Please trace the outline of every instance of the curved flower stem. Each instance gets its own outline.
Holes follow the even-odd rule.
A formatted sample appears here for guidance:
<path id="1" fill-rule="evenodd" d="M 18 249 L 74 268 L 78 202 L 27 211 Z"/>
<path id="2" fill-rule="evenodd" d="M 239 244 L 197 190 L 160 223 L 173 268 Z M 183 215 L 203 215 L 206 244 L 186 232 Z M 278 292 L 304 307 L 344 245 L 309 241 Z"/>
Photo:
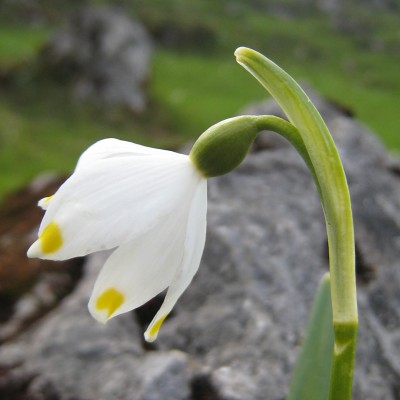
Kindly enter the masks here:
<path id="1" fill-rule="evenodd" d="M 253 119 L 254 123 L 257 127 L 258 131 L 267 130 L 273 131 L 279 134 L 285 138 L 294 146 L 305 162 L 309 169 L 313 177 L 318 190 L 321 195 L 321 190 L 319 184 L 313 165 L 308 153 L 301 135 L 297 128 L 289 122 L 279 117 L 268 115 L 264 115 L 260 116 L 247 116 Z"/>
<path id="2" fill-rule="evenodd" d="M 293 79 L 274 63 L 259 53 L 247 48 L 239 48 L 235 53 L 238 62 L 254 76 L 271 94 L 282 108 L 290 121 L 297 129 L 302 140 L 291 141 L 301 153 L 314 176 L 318 187 L 325 216 L 328 239 L 331 281 L 331 289 L 334 335 L 334 349 L 330 385 L 330 400 L 344 400 L 351 399 L 352 383 L 358 323 L 356 293 L 354 243 L 353 225 L 350 196 L 342 164 L 335 145 L 325 124 L 318 112 L 307 96 Z"/>

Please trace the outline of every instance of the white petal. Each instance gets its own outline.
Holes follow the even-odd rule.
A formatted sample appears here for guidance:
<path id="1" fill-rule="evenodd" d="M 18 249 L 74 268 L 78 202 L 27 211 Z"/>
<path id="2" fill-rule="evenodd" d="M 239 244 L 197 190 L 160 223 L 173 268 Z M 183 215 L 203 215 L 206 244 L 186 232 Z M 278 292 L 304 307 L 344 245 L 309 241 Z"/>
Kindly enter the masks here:
<path id="1" fill-rule="evenodd" d="M 92 163 L 102 159 L 114 158 L 133 157 L 145 155 L 164 155 L 171 152 L 164 150 L 148 147 L 133 143 L 112 138 L 104 139 L 97 142 L 88 148 L 79 158 L 76 169 L 84 167 Z"/>
<path id="2" fill-rule="evenodd" d="M 166 317 L 171 311 L 178 299 L 183 293 L 192 280 L 199 267 L 204 248 L 206 233 L 207 194 L 207 184 L 206 180 L 202 180 L 196 189 L 190 208 L 188 219 L 186 235 L 184 247 L 184 254 L 181 266 L 174 277 L 163 303 L 161 307 L 145 332 L 145 340 L 149 342 L 155 341 L 162 323 Z"/>
<path id="3" fill-rule="evenodd" d="M 161 155 L 143 155 L 139 157 L 115 157 L 100 159 L 77 169 L 73 175 L 60 187 L 49 204 L 39 230 L 39 239 L 45 232 L 51 240 L 55 231 L 59 246 L 49 246 L 50 251 L 41 251 L 42 239 L 34 243 L 27 254 L 32 257 L 36 256 L 49 259 L 60 260 L 78 256 L 82 256 L 95 251 L 114 248 L 128 242 L 152 228 L 166 215 L 180 208 L 180 204 L 190 198 L 197 183 L 202 179 L 188 157 L 184 155 L 160 150 Z M 49 225 L 58 229 L 48 230 Z"/>
<path id="4" fill-rule="evenodd" d="M 43 198 L 38 202 L 38 206 L 44 210 L 47 210 L 49 202 L 50 202 L 53 197 L 54 196 L 50 196 Z"/>
<path id="5" fill-rule="evenodd" d="M 171 216 L 147 233 L 120 247 L 112 253 L 97 278 L 89 304 L 89 310 L 94 318 L 103 323 L 110 318 L 129 311 L 140 306 L 168 287 L 182 262 L 186 227 L 187 207 L 175 216 Z"/>

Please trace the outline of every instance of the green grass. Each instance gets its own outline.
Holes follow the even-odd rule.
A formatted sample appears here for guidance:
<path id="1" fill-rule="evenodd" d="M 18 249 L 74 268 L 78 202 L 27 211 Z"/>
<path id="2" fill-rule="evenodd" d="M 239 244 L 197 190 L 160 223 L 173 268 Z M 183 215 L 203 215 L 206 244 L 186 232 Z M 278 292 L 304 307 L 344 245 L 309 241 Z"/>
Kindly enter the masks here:
<path id="1" fill-rule="evenodd" d="M 0 196 L 32 179 L 41 172 L 51 170 L 63 172 L 71 171 L 80 153 L 93 142 L 105 137 L 114 137 L 167 148 L 176 148 L 194 139 L 212 124 L 234 115 L 242 108 L 250 103 L 266 97 L 266 93 L 249 74 L 236 64 L 233 54 L 236 47 L 245 45 L 261 51 L 288 71 L 296 80 L 309 82 L 317 91 L 353 110 L 358 118 L 375 132 L 392 151 L 400 151 L 400 137 L 397 126 L 400 103 L 400 78 L 398 71 L 400 56 L 391 50 L 400 40 L 400 33 L 393 16 L 383 16 L 374 22 L 375 35 L 389 50 L 372 51 L 358 36 L 340 35 L 333 31 L 328 20 L 318 16 L 310 16 L 299 19 L 285 20 L 249 11 L 224 16 L 218 5 L 201 8 L 198 3 L 198 14 L 190 14 L 187 7 L 179 10 L 185 18 L 185 30 L 202 23 L 202 13 L 208 12 L 206 28 L 216 35 L 217 40 L 212 48 L 185 47 L 180 50 L 158 47 L 154 56 L 152 79 L 150 87 L 150 111 L 139 117 L 122 110 L 100 110 L 90 105 L 71 101 L 65 91 L 55 85 L 36 78 L 34 71 L 34 60 L 36 53 L 46 39 L 51 27 L 1 26 L 0 31 L 0 73 L 7 77 L 10 71 L 19 70 L 12 81 L 0 81 Z M 178 18 L 154 8 L 154 15 L 144 9 L 144 16 L 156 24 L 163 18 Z M 175 1 L 168 6 L 175 9 L 179 2 Z"/>
<path id="2" fill-rule="evenodd" d="M 49 29 L 41 27 L 34 28 L 26 26 L 6 26 L 2 23 L 0 26 L 0 54 L 1 66 L 4 68 L 19 64 L 25 61 L 33 56 L 43 43 L 47 37 Z"/>
<path id="3" fill-rule="evenodd" d="M 197 54 L 183 53 L 159 50 L 155 57 L 152 95 L 158 100 L 159 104 L 168 109 L 176 122 L 176 128 L 184 138 L 191 139 L 195 138 L 211 125 L 223 119 L 234 116 L 243 106 L 264 96 L 257 83 L 243 73 L 241 67 L 236 63 L 232 52 L 229 58 L 223 59 L 215 57 L 207 57 Z"/>

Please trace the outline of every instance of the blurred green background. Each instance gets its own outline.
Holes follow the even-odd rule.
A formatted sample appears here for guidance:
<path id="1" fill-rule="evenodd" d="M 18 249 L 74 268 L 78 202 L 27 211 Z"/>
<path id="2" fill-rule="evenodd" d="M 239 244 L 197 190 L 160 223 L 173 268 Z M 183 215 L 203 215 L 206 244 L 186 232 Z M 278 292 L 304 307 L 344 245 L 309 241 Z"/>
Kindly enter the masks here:
<path id="1" fill-rule="evenodd" d="M 148 145 L 175 149 L 194 139 L 212 124 L 231 116 L 250 103 L 266 97 L 266 93 L 234 60 L 233 51 L 240 46 L 248 46 L 260 51 L 279 64 L 300 82 L 307 82 L 319 92 L 350 110 L 379 136 L 388 148 L 395 152 L 400 150 L 398 119 L 400 104 L 400 0 L 369 1 L 323 0 L 285 0 L 281 1 L 243 0 L 122 0 L 118 1 L 50 0 L 9 1 L 0 2 L 0 198 L 7 192 L 22 185 L 43 171 L 71 172 L 81 152 L 96 140 L 107 137 L 115 137 Z M 48 39 L 71 15 L 87 4 L 114 5 L 141 22 L 152 36 L 155 44 L 149 86 L 150 108 L 140 116 L 121 108 L 100 109 L 92 104 L 72 100 L 66 91 L 36 74 L 37 56 Z M 170 43 L 160 40 L 160 31 L 166 27 L 173 27 L 177 37 Z"/>

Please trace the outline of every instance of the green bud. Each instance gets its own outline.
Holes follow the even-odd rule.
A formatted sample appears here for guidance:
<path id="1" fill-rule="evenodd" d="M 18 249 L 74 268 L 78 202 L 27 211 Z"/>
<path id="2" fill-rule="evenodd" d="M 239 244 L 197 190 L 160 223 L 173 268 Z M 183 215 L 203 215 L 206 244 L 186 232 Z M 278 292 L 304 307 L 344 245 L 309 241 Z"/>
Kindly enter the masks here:
<path id="1" fill-rule="evenodd" d="M 220 122 L 206 130 L 198 139 L 195 143 L 191 151 L 189 156 L 194 164 L 205 178 L 213 177 L 226 174 L 234 169 L 242 162 L 249 150 L 251 145 L 258 133 L 259 129 L 256 123 L 257 117 L 253 116 L 238 116 Z"/>

